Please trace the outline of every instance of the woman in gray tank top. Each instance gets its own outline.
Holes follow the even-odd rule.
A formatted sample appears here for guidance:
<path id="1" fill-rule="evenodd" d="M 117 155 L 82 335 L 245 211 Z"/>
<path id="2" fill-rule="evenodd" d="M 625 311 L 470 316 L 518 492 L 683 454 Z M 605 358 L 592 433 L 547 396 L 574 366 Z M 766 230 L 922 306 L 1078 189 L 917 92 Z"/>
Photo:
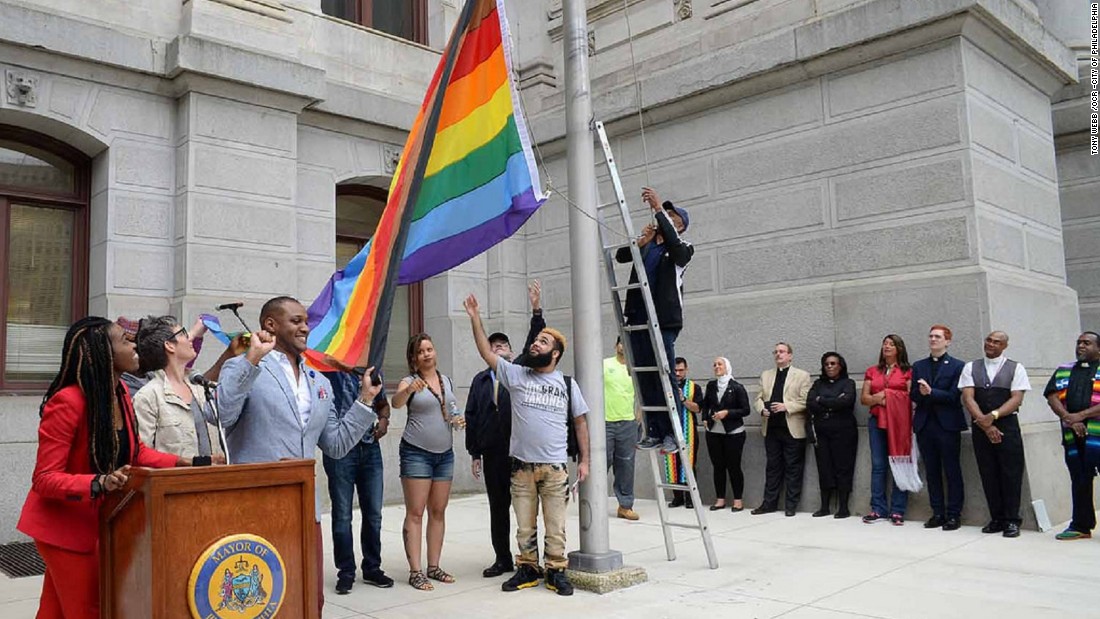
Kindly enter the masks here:
<path id="1" fill-rule="evenodd" d="M 403 528 L 404 543 L 410 569 L 409 585 L 421 590 L 433 590 L 430 579 L 453 584 L 454 578 L 439 567 L 445 527 L 445 514 L 453 477 L 454 458 L 452 432 L 465 424 L 458 411 L 450 379 L 438 371 L 436 352 L 430 336 L 420 333 L 411 338 L 407 350 L 407 360 L 411 375 L 402 379 L 392 399 L 393 408 L 407 407 L 407 420 L 399 449 L 401 478 L 406 510 Z M 421 544 L 425 507 L 428 511 L 427 534 L 427 570 L 423 572 L 421 562 Z"/>

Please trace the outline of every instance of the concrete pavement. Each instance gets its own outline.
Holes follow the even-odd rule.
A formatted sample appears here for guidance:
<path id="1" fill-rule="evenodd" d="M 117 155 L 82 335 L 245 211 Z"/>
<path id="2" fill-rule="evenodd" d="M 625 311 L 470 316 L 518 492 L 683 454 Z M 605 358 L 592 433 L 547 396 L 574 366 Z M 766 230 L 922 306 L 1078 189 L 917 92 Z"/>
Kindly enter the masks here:
<path id="1" fill-rule="evenodd" d="M 678 560 L 667 562 L 654 501 L 638 501 L 639 522 L 611 521 L 611 546 L 623 552 L 626 564 L 644 567 L 650 576 L 647 584 L 600 596 L 580 591 L 570 598 L 559 597 L 543 587 L 505 594 L 498 587 L 505 578 L 483 579 L 480 572 L 490 561 L 487 502 L 483 494 L 452 499 L 442 563 L 459 581 L 451 586 L 437 583 L 435 592 L 419 592 L 406 585 L 407 569 L 400 540 L 403 506 L 386 506 L 383 519 L 383 567 L 398 583 L 385 591 L 359 582 L 348 596 L 334 594 L 335 571 L 327 559 L 325 619 L 396 618 L 433 616 L 490 618 L 497 617 L 684 617 L 699 613 L 720 613 L 723 619 L 750 618 L 823 619 L 864 618 L 905 619 L 994 617 L 1040 619 L 1100 613 L 1100 590 L 1092 586 L 1100 568 L 1100 539 L 1056 543 L 1053 533 L 1024 532 L 1018 540 L 983 534 L 974 526 L 954 531 L 924 530 L 916 520 L 897 528 L 886 522 L 866 526 L 855 516 L 846 520 L 811 518 L 807 512 L 787 519 L 782 513 L 759 516 L 725 510 L 708 513 L 721 563 L 719 570 L 707 570 L 701 542 L 694 531 L 676 529 Z M 0 579 L 0 618 L 27 619 L 34 617 L 42 578 Z M 576 506 L 571 504 L 568 537 L 572 550 L 579 539 Z M 691 514 L 685 509 L 675 509 L 676 516 L 686 522 Z M 331 549 L 326 516 L 326 548 Z"/>

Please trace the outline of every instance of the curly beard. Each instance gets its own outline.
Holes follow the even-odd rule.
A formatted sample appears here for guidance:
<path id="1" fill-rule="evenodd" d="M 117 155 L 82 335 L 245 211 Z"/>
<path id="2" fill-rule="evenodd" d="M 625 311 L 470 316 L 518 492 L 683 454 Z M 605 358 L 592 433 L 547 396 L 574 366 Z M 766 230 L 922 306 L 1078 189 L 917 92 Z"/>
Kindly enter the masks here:
<path id="1" fill-rule="evenodd" d="M 534 369 L 540 369 L 548 367 L 553 362 L 552 351 L 541 355 L 537 355 L 529 352 L 524 358 L 520 360 L 520 365 Z"/>

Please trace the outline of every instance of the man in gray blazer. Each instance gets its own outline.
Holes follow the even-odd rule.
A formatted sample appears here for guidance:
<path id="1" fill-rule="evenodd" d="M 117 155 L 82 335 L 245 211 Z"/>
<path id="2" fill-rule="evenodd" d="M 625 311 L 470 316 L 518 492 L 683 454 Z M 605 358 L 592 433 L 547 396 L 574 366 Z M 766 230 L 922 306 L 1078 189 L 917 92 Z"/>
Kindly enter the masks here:
<path id="1" fill-rule="evenodd" d="M 314 459 L 316 448 L 332 458 L 342 458 L 370 429 L 378 419 L 370 404 L 382 386 L 373 386 L 370 380 L 363 380 L 358 399 L 343 417 L 338 416 L 330 382 L 321 373 L 306 366 L 302 354 L 305 350 L 309 329 L 306 309 L 292 297 L 275 297 L 263 305 L 260 317 L 261 330 L 252 334 L 247 352 L 226 362 L 222 369 L 217 390 L 217 400 L 231 460 L 235 464 L 272 462 L 288 458 Z M 323 607 L 324 564 L 319 520 L 320 505 L 318 496 L 316 513 L 317 517 L 318 604 Z"/>

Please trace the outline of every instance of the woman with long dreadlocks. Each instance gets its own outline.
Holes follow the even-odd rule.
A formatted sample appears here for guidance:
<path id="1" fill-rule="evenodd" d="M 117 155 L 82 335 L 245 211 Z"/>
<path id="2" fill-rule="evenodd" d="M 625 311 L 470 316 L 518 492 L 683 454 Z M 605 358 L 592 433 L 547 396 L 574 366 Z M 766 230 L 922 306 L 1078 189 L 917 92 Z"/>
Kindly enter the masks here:
<path id="1" fill-rule="evenodd" d="M 127 482 L 131 466 L 166 468 L 191 464 L 189 460 L 150 449 L 141 442 L 130 396 L 120 379 L 122 373 L 137 371 L 138 359 L 134 343 L 125 338 L 121 326 L 100 317 L 87 317 L 71 325 L 64 340 L 60 370 L 47 391 L 41 404 L 37 459 L 30 489 L 17 528 L 33 538 L 47 566 L 37 619 L 99 618 L 98 563 L 98 508 L 103 495 L 118 490 Z"/>

